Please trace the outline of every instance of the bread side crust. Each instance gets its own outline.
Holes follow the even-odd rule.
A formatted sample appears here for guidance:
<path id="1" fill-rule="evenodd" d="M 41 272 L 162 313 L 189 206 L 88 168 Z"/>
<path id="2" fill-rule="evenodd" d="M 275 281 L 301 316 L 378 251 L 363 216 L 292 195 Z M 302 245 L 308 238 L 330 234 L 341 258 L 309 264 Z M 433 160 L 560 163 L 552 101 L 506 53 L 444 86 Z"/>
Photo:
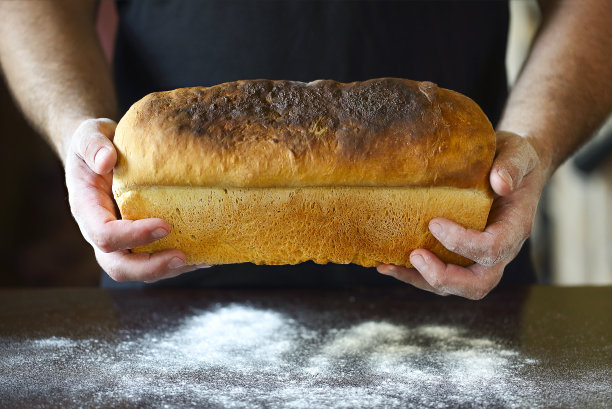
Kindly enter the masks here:
<path id="1" fill-rule="evenodd" d="M 466 266 L 472 262 L 445 249 L 428 231 L 428 222 L 435 217 L 446 217 L 468 228 L 480 230 L 484 229 L 493 197 L 488 191 L 442 187 L 420 188 L 348 187 L 262 188 L 226 188 L 159 186 L 117 191 L 115 197 L 124 219 L 139 219 L 159 216 L 170 224 L 171 232 L 168 236 L 149 245 L 132 250 L 136 252 L 153 252 L 176 247 L 186 254 L 188 264 L 223 264 L 247 262 L 272 265 L 295 264 L 310 260 L 320 264 L 331 262 L 342 264 L 353 263 L 369 267 L 384 264 L 392 264 L 410 267 L 409 253 L 416 248 L 427 248 L 446 262 Z"/>

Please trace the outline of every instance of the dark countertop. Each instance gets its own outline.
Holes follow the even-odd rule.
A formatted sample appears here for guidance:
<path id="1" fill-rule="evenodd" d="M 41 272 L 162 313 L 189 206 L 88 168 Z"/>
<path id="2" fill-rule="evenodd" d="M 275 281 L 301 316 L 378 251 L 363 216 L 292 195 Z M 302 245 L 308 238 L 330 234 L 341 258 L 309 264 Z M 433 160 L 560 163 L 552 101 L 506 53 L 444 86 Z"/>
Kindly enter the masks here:
<path id="1" fill-rule="evenodd" d="M 410 288 L 338 290 L 124 290 L 78 289 L 0 290 L 0 407 L 259 407 L 306 408 L 349 407 L 612 407 L 612 287 L 590 288 L 562 288 L 535 286 L 497 290 L 482 301 L 474 302 L 452 297 L 433 296 Z"/>

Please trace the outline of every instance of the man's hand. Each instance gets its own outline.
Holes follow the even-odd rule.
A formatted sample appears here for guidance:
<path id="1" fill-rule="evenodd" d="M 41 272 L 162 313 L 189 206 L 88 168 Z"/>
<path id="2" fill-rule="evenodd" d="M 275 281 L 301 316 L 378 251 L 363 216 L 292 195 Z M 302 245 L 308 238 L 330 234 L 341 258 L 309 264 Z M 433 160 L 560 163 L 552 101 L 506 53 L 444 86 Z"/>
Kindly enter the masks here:
<path id="1" fill-rule="evenodd" d="M 129 249 L 150 243 L 167 235 L 171 229 L 163 219 L 118 220 L 116 207 L 112 195 L 112 171 L 117 159 L 117 154 L 112 141 L 117 123 L 109 119 L 90 119 L 82 121 L 74 133 L 66 155 L 65 168 L 70 207 L 84 237 L 93 246 L 97 260 L 103 269 L 116 281 L 141 281 L 152 282 L 160 279 L 173 277 L 205 266 L 185 265 L 185 256 L 180 250 L 167 250 L 152 254 L 138 253 L 131 253 Z"/>
<path id="2" fill-rule="evenodd" d="M 390 265 L 382 265 L 377 268 L 380 273 L 389 275 L 422 289 L 442 295 L 456 295 L 472 299 L 481 299 L 486 295 L 499 283 L 505 267 L 518 253 L 524 242 L 530 235 L 540 195 L 547 179 L 545 170 L 534 149 L 527 139 L 513 133 L 500 131 L 497 135 L 497 151 L 490 175 L 490 183 L 496 195 L 484 232 L 467 229 L 450 220 L 437 218 L 430 221 L 429 228 L 432 233 L 446 248 L 475 262 L 476 263 L 466 268 L 443 262 L 430 251 L 423 249 L 415 249 L 409 256 L 414 269 Z"/>
<path id="3" fill-rule="evenodd" d="M 609 114 L 612 106 L 612 77 L 610 73 L 610 51 L 612 44 L 612 26 L 609 22 L 612 11 L 612 3 L 608 0 L 565 1 L 561 0 L 541 0 L 542 22 L 521 73 L 510 94 L 497 128 L 532 135 L 534 138 L 523 138 L 508 132 L 498 132 L 497 154 L 490 176 L 490 184 L 497 195 L 484 232 L 467 230 L 448 220 L 442 219 L 431 220 L 429 227 L 433 234 L 445 247 L 474 261 L 468 268 L 445 264 L 430 252 L 422 249 L 413 250 L 410 259 L 416 270 L 385 265 L 379 266 L 378 270 L 420 288 L 442 294 L 454 294 L 473 299 L 483 298 L 500 280 L 505 266 L 515 257 L 531 230 L 537 205 L 543 186 L 558 166 L 588 139 Z"/>

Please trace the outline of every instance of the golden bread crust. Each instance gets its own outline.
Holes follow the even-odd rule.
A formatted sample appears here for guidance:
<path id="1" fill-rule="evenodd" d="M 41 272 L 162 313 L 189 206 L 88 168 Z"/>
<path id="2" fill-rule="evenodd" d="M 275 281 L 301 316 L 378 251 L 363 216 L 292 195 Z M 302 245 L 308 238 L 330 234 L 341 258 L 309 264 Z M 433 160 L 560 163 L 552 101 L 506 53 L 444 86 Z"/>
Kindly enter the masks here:
<path id="1" fill-rule="evenodd" d="M 134 104 L 121 120 L 116 130 L 115 141 L 119 155 L 114 179 L 119 190 L 137 186 L 278 187 L 323 186 L 443 186 L 488 189 L 488 173 L 495 150 L 494 129 L 476 103 L 461 94 L 440 88 L 430 82 L 416 82 L 403 79 L 383 78 L 346 84 L 325 80 L 308 83 L 264 80 L 237 81 L 210 87 L 187 88 L 150 94 Z"/>
<path id="2" fill-rule="evenodd" d="M 495 132 L 482 110 L 469 98 L 431 83 L 392 78 L 384 78 L 346 84 L 325 80 L 308 83 L 264 80 L 239 81 L 210 87 L 187 88 L 150 94 L 133 105 L 118 124 L 114 141 L 119 156 L 113 179 L 114 196 L 124 219 L 161 217 L 171 225 L 170 236 L 134 251 L 155 251 L 175 247 L 185 252 L 188 264 L 253 262 L 259 264 L 293 264 L 309 260 L 372 266 L 385 263 L 410 266 L 409 255 L 414 248 L 429 248 L 445 262 L 466 265 L 471 262 L 445 249 L 428 231 L 427 224 L 433 217 L 447 217 L 471 229 L 484 229 L 493 197 L 487 178 L 495 151 Z"/>

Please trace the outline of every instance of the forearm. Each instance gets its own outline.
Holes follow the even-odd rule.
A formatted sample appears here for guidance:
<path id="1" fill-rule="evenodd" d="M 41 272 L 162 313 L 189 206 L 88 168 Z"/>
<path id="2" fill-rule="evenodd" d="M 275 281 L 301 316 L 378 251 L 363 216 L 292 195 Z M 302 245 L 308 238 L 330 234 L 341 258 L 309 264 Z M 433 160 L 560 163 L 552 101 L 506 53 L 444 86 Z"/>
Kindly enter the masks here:
<path id="1" fill-rule="evenodd" d="M 42 134 L 46 136 L 63 162 L 72 133 L 83 119 L 101 117 L 115 118 L 116 114 L 116 102 L 109 68 L 105 60 L 95 30 L 96 1 L 74 0 L 56 1 L 0 1 L 0 59 L 3 71 L 11 90 L 26 116 Z"/>
<path id="2" fill-rule="evenodd" d="M 612 3 L 607 0 L 588 0 L 578 1 L 566 0 L 543 3 L 543 21 L 523 70 L 510 95 L 498 129 L 510 131 L 529 136 L 542 162 L 547 177 L 592 134 L 612 109 L 612 61 L 611 57 L 612 43 Z"/>

